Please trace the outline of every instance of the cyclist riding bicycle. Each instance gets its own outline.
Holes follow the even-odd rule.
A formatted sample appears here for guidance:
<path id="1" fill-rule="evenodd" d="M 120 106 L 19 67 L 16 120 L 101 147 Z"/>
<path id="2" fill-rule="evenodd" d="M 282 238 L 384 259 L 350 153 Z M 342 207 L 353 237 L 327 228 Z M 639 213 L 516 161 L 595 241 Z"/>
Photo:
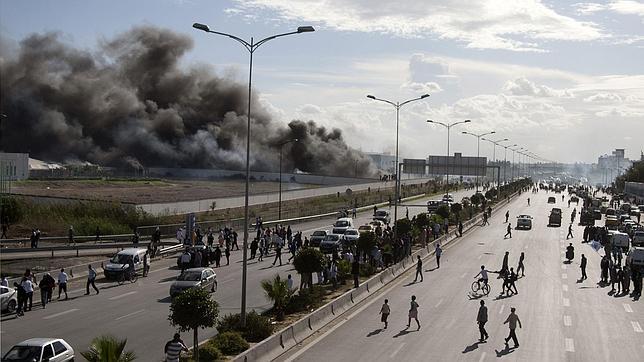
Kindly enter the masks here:
<path id="1" fill-rule="evenodd" d="M 490 272 L 486 270 L 484 265 L 482 265 L 481 267 L 481 271 L 473 278 L 478 278 L 476 277 L 481 276 L 480 280 L 479 278 L 478 281 L 479 283 L 482 282 L 486 285 L 488 284 L 488 272 Z"/>
<path id="2" fill-rule="evenodd" d="M 126 272 L 127 272 L 129 276 L 133 276 L 135 273 L 135 268 L 133 260 L 133 258 L 129 258 L 128 263 L 128 267 Z"/>

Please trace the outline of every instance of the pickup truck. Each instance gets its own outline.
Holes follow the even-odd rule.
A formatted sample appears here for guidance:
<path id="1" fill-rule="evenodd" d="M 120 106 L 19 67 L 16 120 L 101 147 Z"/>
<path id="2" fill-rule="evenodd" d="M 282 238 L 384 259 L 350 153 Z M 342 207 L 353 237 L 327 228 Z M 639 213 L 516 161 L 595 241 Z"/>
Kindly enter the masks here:
<path id="1" fill-rule="evenodd" d="M 549 222 L 548 226 L 561 226 L 562 214 L 561 209 L 559 208 L 552 208 L 551 212 L 549 216 Z"/>

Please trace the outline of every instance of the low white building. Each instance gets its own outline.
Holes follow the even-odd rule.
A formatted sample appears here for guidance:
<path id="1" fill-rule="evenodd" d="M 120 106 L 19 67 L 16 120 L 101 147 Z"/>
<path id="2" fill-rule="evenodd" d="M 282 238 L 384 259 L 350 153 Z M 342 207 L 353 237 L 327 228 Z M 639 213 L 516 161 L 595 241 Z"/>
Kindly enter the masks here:
<path id="1" fill-rule="evenodd" d="M 24 180 L 29 177 L 29 154 L 25 153 L 8 153 L 0 152 L 0 179 L 11 181 Z"/>

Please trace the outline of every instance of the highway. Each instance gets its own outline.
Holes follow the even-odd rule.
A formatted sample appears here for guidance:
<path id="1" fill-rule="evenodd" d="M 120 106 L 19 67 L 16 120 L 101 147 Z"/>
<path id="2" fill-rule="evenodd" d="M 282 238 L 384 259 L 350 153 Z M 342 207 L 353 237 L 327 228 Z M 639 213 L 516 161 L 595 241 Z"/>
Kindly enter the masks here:
<path id="1" fill-rule="evenodd" d="M 165 343 L 175 331 L 167 320 L 170 301 L 168 294 L 170 285 L 179 273 L 175 266 L 175 257 L 152 263 L 150 275 L 146 278 L 139 278 L 135 284 L 125 284 L 121 286 L 114 282 L 98 281 L 100 295 L 85 296 L 84 279 L 70 284 L 70 300 L 50 303 L 45 310 L 39 306 L 19 319 L 12 315 L 3 315 L 0 327 L 1 347 L 4 352 L 17 342 L 34 337 L 62 337 L 78 351 L 86 350 L 92 338 L 105 333 L 128 339 L 128 349 L 135 351 L 142 361 L 161 360 Z M 241 251 L 232 251 L 231 265 L 216 269 L 219 286 L 213 297 L 220 304 L 220 315 L 239 312 L 241 291 Z M 271 307 L 259 286 L 261 280 L 269 278 L 278 273 L 284 277 L 291 272 L 295 280 L 295 285 L 299 285 L 299 278 L 290 263 L 271 268 L 272 258 L 266 257 L 263 262 L 249 261 L 247 308 L 263 311 Z M 300 224 L 294 227 L 294 231 L 303 231 L 304 235 L 310 235 L 315 229 L 329 229 L 334 219 L 328 218 Z M 358 214 L 356 226 L 371 220 L 371 210 Z M 472 190 L 453 192 L 455 201 L 472 194 Z M 213 329 L 199 331 L 201 340 L 211 337 L 217 332 Z M 427 209 L 418 207 L 409 207 L 410 217 Z M 408 202 L 414 205 L 422 205 L 435 196 Z M 399 208 L 399 217 L 404 217 L 405 206 Z M 34 301 L 40 300 L 40 294 L 37 290 L 34 294 Z M 183 337 L 187 342 L 191 340 L 191 335 L 187 332 Z M 290 256 L 284 252 L 281 259 L 286 262 Z"/>
<path id="2" fill-rule="evenodd" d="M 610 287 L 598 288 L 600 255 L 587 244 L 581 244 L 582 227 L 574 225 L 574 239 L 566 240 L 570 209 L 558 199 L 556 205 L 547 204 L 545 191 L 538 194 L 524 193 L 507 206 L 513 226 L 518 214 L 528 214 L 534 217 L 533 230 L 513 230 L 511 239 L 503 239 L 507 228 L 503 209 L 492 217 L 489 226 L 473 228 L 463 239 L 444 250 L 440 269 L 435 269 L 433 257 L 425 262 L 425 282 L 413 283 L 413 270 L 361 303 L 278 359 L 284 361 L 489 361 L 501 359 L 511 361 L 641 361 L 644 354 L 644 304 L 627 296 L 614 297 L 608 294 Z M 520 252 L 525 252 L 526 275 L 517 282 L 518 294 L 510 297 L 499 297 L 502 281 L 491 274 L 491 291 L 488 297 L 476 298 L 470 295 L 470 286 L 482 264 L 489 270 L 500 270 L 504 251 L 509 251 L 509 266 L 516 268 Z M 514 306 L 524 328 L 516 329 L 520 345 L 515 349 L 511 340 L 508 349 L 503 343 L 510 329 L 503 323 Z M 484 300 L 488 308 L 487 341 L 480 344 L 476 318 L 480 300 Z M 414 322 L 406 329 L 410 298 L 414 294 L 417 298 L 421 328 L 418 332 Z M 562 227 L 547 227 L 547 217 L 552 206 L 563 208 L 564 218 Z M 385 298 L 389 299 L 392 313 L 389 318 L 389 328 L 385 330 L 380 322 L 379 310 Z M 588 257 L 587 280 L 580 283 L 579 263 L 582 252 Z M 570 241 L 575 248 L 575 258 L 571 265 L 563 264 L 565 248 Z M 532 206 L 526 205 L 528 196 L 532 201 Z"/>

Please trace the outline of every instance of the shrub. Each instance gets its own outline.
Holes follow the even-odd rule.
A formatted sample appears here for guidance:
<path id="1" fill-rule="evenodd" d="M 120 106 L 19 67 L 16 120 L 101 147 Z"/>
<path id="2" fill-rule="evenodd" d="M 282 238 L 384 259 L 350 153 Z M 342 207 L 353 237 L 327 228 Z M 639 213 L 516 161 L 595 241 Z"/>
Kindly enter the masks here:
<path id="1" fill-rule="evenodd" d="M 460 203 L 455 203 L 451 205 L 451 212 L 454 214 L 459 215 L 463 207 Z"/>
<path id="2" fill-rule="evenodd" d="M 324 270 L 325 259 L 323 254 L 318 249 L 310 248 L 303 248 L 296 255 L 293 262 L 294 267 L 305 281 L 306 282 L 302 285 L 310 287 L 312 284 L 312 274 Z"/>
<path id="3" fill-rule="evenodd" d="M 427 214 L 426 213 L 417 214 L 414 220 L 414 225 L 417 229 L 421 230 L 429 226 L 429 218 Z"/>
<path id="4" fill-rule="evenodd" d="M 344 259 L 337 261 L 337 276 L 339 280 L 343 283 L 349 276 L 351 273 L 351 263 L 348 261 Z"/>
<path id="5" fill-rule="evenodd" d="M 470 197 L 470 201 L 475 205 L 478 205 L 482 203 L 483 201 L 483 195 L 476 193 Z"/>
<path id="6" fill-rule="evenodd" d="M 222 351 L 218 348 L 216 344 L 210 341 L 199 348 L 199 360 L 204 362 L 208 362 L 215 361 L 223 359 Z M 246 343 L 248 347 L 248 343 L 243 339 L 241 340 Z M 229 353 L 223 352 L 227 354 Z"/>
<path id="7" fill-rule="evenodd" d="M 305 311 L 320 306 L 323 302 L 325 294 L 325 290 L 322 286 L 316 285 L 306 289 L 301 289 L 298 294 L 294 295 L 289 301 L 285 309 L 287 313 L 295 313 Z"/>
<path id="8" fill-rule="evenodd" d="M 436 213 L 438 215 L 445 219 L 449 218 L 450 210 L 449 206 L 447 205 L 442 205 L 437 208 Z"/>
<path id="9" fill-rule="evenodd" d="M 207 344 L 214 346 L 216 350 L 220 351 L 227 355 L 236 355 L 248 349 L 250 344 L 245 340 L 242 337 L 238 332 L 227 332 L 219 334 Z"/>
<path id="10" fill-rule="evenodd" d="M 258 342 L 270 336 L 273 331 L 273 327 L 268 317 L 257 314 L 254 310 L 246 314 L 246 327 L 241 329 L 240 317 L 240 313 L 226 315 L 218 321 L 217 329 L 219 333 L 222 333 L 236 331 L 241 333 L 242 337 L 249 342 Z"/>
<path id="11" fill-rule="evenodd" d="M 357 244 L 358 251 L 368 255 L 371 251 L 376 245 L 376 237 L 374 233 L 372 232 L 368 232 L 360 234 Z"/>
<path id="12" fill-rule="evenodd" d="M 407 234 L 411 231 L 412 225 L 411 226 L 411 221 L 407 219 L 400 219 L 396 221 L 395 226 L 397 228 L 397 232 L 399 236 L 401 236 Z"/>
<path id="13" fill-rule="evenodd" d="M 364 277 L 368 277 L 374 274 L 376 271 L 375 267 L 369 263 L 365 263 L 360 265 L 360 276 Z"/>
<path id="14" fill-rule="evenodd" d="M 276 314 L 278 320 L 284 320 L 284 308 L 295 292 L 293 289 L 289 289 L 286 280 L 281 279 L 279 275 L 275 275 L 273 279 L 261 280 L 261 286 L 267 298 L 274 303 L 273 309 Z"/>
<path id="15" fill-rule="evenodd" d="M 2 222 L 9 225 L 17 222 L 23 218 L 24 208 L 22 204 L 18 202 L 18 200 L 12 197 L 0 197 L 0 217 Z"/>

